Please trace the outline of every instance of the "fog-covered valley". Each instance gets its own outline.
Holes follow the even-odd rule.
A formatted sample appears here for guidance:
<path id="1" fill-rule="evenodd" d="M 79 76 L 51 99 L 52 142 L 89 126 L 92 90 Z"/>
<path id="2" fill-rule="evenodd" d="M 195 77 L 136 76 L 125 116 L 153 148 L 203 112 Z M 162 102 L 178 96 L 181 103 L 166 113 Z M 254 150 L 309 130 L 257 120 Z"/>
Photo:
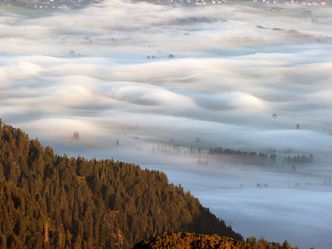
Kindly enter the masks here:
<path id="1" fill-rule="evenodd" d="M 230 4 L 192 8 L 183 8 L 110 0 L 101 4 L 78 10 L 49 11 L 16 9 L 12 7 L 1 7 L 0 15 L 0 116 L 6 122 L 21 128 L 41 141 L 54 147 L 58 153 L 100 158 L 111 158 L 133 162 L 145 167 L 165 171 L 172 182 L 182 185 L 196 196 L 209 208 L 244 236 L 252 236 L 281 241 L 286 239 L 303 248 L 327 249 L 332 244 L 330 225 L 332 221 L 332 156 L 332 99 L 331 81 L 332 77 L 332 9 L 330 5 L 322 6 L 239 4 Z M 273 161 L 253 155 L 242 155 L 243 152 L 257 152 L 276 156 Z M 231 149 L 234 153 L 211 153 L 211 148 Z M 298 156 L 309 160 L 294 160 Z"/>

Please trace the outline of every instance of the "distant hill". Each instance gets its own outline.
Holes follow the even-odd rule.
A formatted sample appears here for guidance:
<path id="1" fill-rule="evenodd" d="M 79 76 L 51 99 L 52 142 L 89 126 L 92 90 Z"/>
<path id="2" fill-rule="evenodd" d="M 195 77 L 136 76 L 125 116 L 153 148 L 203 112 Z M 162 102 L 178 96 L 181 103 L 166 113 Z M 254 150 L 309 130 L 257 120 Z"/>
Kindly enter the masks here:
<path id="1" fill-rule="evenodd" d="M 75 158 L 55 154 L 52 148 L 43 146 L 36 140 L 30 140 L 23 131 L 4 124 L 0 122 L 0 249 L 41 248 L 81 248 L 85 249 L 102 248 L 132 248 L 135 243 L 162 234 L 181 231 L 209 234 L 217 234 L 230 237 L 236 240 L 242 240 L 242 237 L 200 204 L 198 200 L 178 186 L 169 183 L 165 174 L 160 172 L 143 169 L 135 165 L 111 160 L 88 160 L 81 157 Z"/>
<path id="2" fill-rule="evenodd" d="M 55 9 L 74 8 L 80 8 L 85 7 L 91 4 L 99 3 L 103 0 L 0 0 L 0 6 L 8 6 L 6 7 L 13 6 L 22 7 L 32 9 Z"/>
<path id="3" fill-rule="evenodd" d="M 251 2 L 259 4 L 267 4 L 271 6 L 275 4 L 281 4 L 285 3 L 290 4 L 296 4 L 312 6 L 323 5 L 327 5 L 329 1 L 325 0 L 140 0 L 143 1 L 159 4 L 183 5 L 194 6 L 216 5 L 221 5 L 229 3 L 249 3 Z"/>
<path id="4" fill-rule="evenodd" d="M 133 0 L 133 2 L 143 1 L 152 3 L 156 4 L 171 5 L 196 6 L 217 5 L 231 3 L 243 3 L 250 2 L 266 4 L 270 5 L 284 3 L 306 5 L 310 6 L 323 5 L 327 5 L 329 1 L 325 0 Z M 75 8 L 80 8 L 85 7 L 89 5 L 102 2 L 104 0 L 0 0 L 0 6 L 15 6 L 28 8 L 33 9 L 52 9 Z"/>
<path id="5" fill-rule="evenodd" d="M 221 237 L 217 235 L 201 235 L 186 233 L 172 233 L 165 235 L 156 237 L 150 240 L 141 242 L 135 245 L 133 249 L 293 249 L 290 244 L 286 241 L 281 244 L 267 241 L 263 239 L 257 240 L 254 238 L 248 239 L 245 241 L 237 241 L 231 238 L 227 237 Z M 297 247 L 293 248 L 296 249 Z"/>

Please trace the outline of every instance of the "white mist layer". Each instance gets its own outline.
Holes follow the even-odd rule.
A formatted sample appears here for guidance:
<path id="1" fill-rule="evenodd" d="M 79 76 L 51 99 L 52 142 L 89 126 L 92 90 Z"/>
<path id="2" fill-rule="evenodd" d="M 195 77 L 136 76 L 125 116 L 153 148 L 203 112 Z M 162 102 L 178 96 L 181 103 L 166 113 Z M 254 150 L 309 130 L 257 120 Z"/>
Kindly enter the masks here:
<path id="1" fill-rule="evenodd" d="M 23 129 L 33 136 L 54 147 L 60 153 L 101 158 L 113 158 L 138 163 L 145 167 L 164 170 L 172 182 L 179 183 L 196 195 L 208 207 L 244 236 L 263 236 L 268 239 L 282 241 L 286 239 L 304 248 L 326 249 L 331 244 L 332 202 L 331 168 L 332 133 L 332 28 L 331 6 L 301 6 L 281 5 L 282 11 L 277 12 L 265 5 L 226 5 L 201 8 L 178 8 L 120 1 L 107 1 L 103 4 L 81 10 L 46 13 L 11 9 L 0 9 L 0 116 L 7 122 Z M 209 148 L 218 146 L 249 151 L 308 154 L 314 154 L 313 164 L 286 165 L 280 162 L 274 165 L 254 165 L 206 155 Z M 79 131 L 79 140 L 72 139 L 75 131 Z"/>

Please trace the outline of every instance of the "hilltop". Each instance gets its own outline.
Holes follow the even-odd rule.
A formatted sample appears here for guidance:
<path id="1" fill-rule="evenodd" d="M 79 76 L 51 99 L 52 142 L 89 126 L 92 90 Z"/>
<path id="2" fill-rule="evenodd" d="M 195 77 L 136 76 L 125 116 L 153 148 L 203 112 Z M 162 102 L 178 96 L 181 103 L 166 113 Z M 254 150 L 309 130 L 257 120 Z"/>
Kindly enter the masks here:
<path id="1" fill-rule="evenodd" d="M 87 248 L 132 248 L 135 243 L 162 234 L 181 231 L 209 234 L 217 234 L 230 237 L 236 240 L 242 240 L 241 236 L 201 205 L 199 201 L 181 187 L 169 183 L 165 173 L 143 169 L 136 165 L 112 160 L 89 160 L 82 157 L 76 158 L 58 155 L 49 147 L 45 147 L 36 139 L 32 140 L 21 130 L 0 122 L 0 248 Z"/>

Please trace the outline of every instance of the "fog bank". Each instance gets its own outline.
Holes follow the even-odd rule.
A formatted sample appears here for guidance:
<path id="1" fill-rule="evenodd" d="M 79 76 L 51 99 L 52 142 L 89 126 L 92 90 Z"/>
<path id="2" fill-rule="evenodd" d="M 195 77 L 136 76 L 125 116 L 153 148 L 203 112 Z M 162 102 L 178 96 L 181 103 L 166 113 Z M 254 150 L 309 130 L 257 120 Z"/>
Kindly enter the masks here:
<path id="1" fill-rule="evenodd" d="M 164 170 L 172 182 L 180 183 L 198 197 L 209 208 L 246 236 L 263 236 L 268 239 L 282 241 L 286 239 L 304 248 L 326 249 L 332 243 L 329 225 L 332 221 L 331 181 L 332 117 L 332 91 L 330 86 L 332 78 L 332 9 L 330 5 L 322 6 L 280 5 L 279 12 L 267 5 L 249 5 L 229 4 L 199 8 L 179 8 L 115 0 L 84 9 L 49 12 L 0 8 L 0 115 L 4 121 L 22 129 L 43 142 L 55 147 L 58 152 L 75 156 L 79 154 L 89 157 L 120 159 L 137 163 L 145 167 Z M 265 164 L 258 158 L 249 163 L 244 156 L 210 155 L 207 151 L 214 146 L 249 152 L 275 153 L 278 159 L 274 164 Z M 284 158 L 297 155 L 313 155 L 312 163 L 287 163 Z"/>

